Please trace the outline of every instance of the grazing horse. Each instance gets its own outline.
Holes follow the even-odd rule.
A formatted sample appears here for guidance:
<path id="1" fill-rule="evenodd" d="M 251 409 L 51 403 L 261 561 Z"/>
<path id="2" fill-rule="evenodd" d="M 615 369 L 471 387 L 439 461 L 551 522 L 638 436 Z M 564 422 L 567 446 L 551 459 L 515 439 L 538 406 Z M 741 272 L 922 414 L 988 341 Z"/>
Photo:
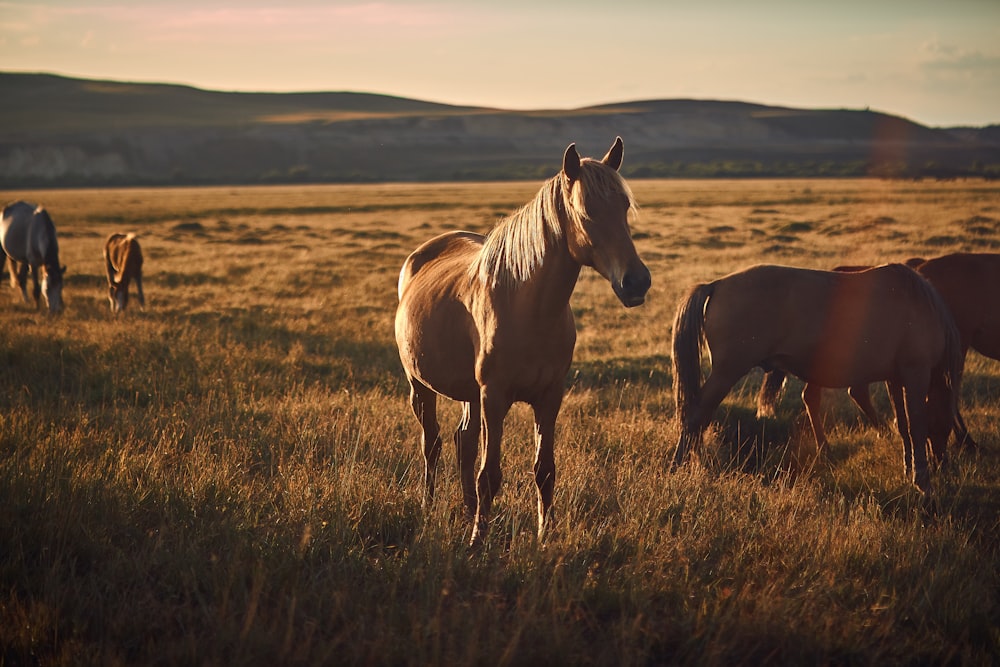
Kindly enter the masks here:
<path id="1" fill-rule="evenodd" d="M 137 296 L 140 306 L 144 307 L 144 296 L 142 284 L 142 272 L 143 258 L 140 246 L 135 234 L 112 233 L 106 241 L 103 252 L 109 288 L 110 307 L 113 313 L 123 312 L 128 306 L 130 281 L 134 280 L 136 284 Z"/>
<path id="2" fill-rule="evenodd" d="M 956 326 L 940 296 L 928 282 L 907 266 L 891 264 L 853 274 L 768 265 L 756 266 L 709 283 L 695 286 L 679 306 L 674 323 L 673 348 L 675 395 L 681 428 L 673 465 L 682 464 L 691 448 L 697 445 L 715 410 L 737 380 L 754 367 L 779 370 L 796 375 L 814 387 L 844 387 L 878 381 L 891 381 L 902 389 L 902 404 L 897 407 L 898 427 L 903 443 L 905 472 L 928 499 L 932 494 L 926 456 L 926 444 L 931 420 L 949 419 L 956 413 L 962 366 L 961 346 Z M 948 418 L 928 411 L 927 394 L 940 391 L 947 396 Z M 703 339 L 711 352 L 712 372 L 701 386 L 701 344 Z M 818 416 L 805 403 L 818 442 L 825 442 Z"/>
<path id="3" fill-rule="evenodd" d="M 29 303 L 27 284 L 27 276 L 30 268 L 33 284 L 33 293 L 36 309 L 39 305 L 40 296 L 44 296 L 50 314 L 58 314 L 63 310 L 62 291 L 63 277 L 66 267 L 59 264 L 59 251 L 55 227 L 47 211 L 42 207 L 19 200 L 4 207 L 0 224 L 0 244 L 5 252 L 10 272 L 11 287 L 20 288 L 25 302 Z M 39 283 L 39 269 L 42 273 Z"/>
<path id="4" fill-rule="evenodd" d="M 580 157 L 573 143 L 565 151 L 561 172 L 544 183 L 535 198 L 484 235 L 462 231 L 447 232 L 424 243 L 405 260 L 399 276 L 395 333 L 401 361 L 411 388 L 410 405 L 423 430 L 421 440 L 425 464 L 425 501 L 433 498 L 436 468 L 442 446 L 435 406 L 438 394 L 463 403 L 463 417 L 454 437 L 465 507 L 473 522 L 471 544 L 478 545 L 485 538 L 492 502 L 501 487 L 500 450 L 504 418 L 515 401 L 531 405 L 535 422 L 536 455 L 533 470 L 537 489 L 539 538 L 550 521 L 556 470 L 553 447 L 555 426 L 576 341 L 574 318 L 569 303 L 582 266 L 592 267 L 610 282 L 617 297 L 627 308 L 642 304 L 651 282 L 649 272 L 638 256 L 629 231 L 628 214 L 634 207 L 633 194 L 618 172 L 624 153 L 620 136 L 602 160 Z M 478 476 L 474 469 L 478 444 L 480 460 Z"/>
<path id="5" fill-rule="evenodd" d="M 907 265 L 913 267 L 933 285 L 949 308 L 959 332 L 963 359 L 970 347 L 985 356 L 1000 360 L 1000 289 L 992 289 L 1000 284 L 1000 254 L 988 253 L 955 253 L 932 259 L 916 258 L 907 261 Z M 939 460 L 944 460 L 947 439 L 953 427 L 956 443 L 972 450 L 977 447 L 959 411 L 951 427 L 931 433 L 932 449 Z M 785 375 L 779 371 L 767 372 L 758 399 L 758 415 L 772 413 Z M 873 408 L 867 384 L 849 387 L 849 395 L 873 424 L 882 423 Z M 819 410 L 819 391 L 807 392 L 804 388 L 803 397 L 808 393 L 814 396 L 816 415 Z M 861 270 L 868 267 L 839 267 L 835 270 Z M 890 396 L 899 389 L 888 386 Z"/>

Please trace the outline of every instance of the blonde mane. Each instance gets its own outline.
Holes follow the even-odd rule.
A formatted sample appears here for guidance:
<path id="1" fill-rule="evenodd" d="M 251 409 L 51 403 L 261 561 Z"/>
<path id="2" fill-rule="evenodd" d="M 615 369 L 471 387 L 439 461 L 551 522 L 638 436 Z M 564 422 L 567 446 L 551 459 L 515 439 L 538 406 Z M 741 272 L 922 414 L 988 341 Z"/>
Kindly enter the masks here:
<path id="1" fill-rule="evenodd" d="M 486 285 L 512 287 L 527 281 L 542 262 L 548 245 L 559 241 L 564 235 L 561 219 L 581 229 L 589 217 L 586 207 L 587 196 L 606 199 L 616 196 L 624 196 L 630 205 L 629 212 L 636 211 L 635 199 L 628 185 L 616 170 L 608 167 L 598 160 L 585 158 L 581 160 L 580 177 L 570 184 L 561 172 L 547 181 L 532 200 L 513 214 L 503 219 L 488 233 L 478 258 L 470 267 L 470 275 Z"/>

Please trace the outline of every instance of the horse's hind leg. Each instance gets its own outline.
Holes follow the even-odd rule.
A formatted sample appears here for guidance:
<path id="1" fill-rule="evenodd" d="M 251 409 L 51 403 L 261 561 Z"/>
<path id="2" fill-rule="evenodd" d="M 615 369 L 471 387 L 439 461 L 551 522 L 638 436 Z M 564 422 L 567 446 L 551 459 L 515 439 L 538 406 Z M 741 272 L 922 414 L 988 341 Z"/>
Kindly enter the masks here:
<path id="1" fill-rule="evenodd" d="M 856 385 L 848 388 L 848 394 L 866 417 L 871 425 L 877 427 L 881 427 L 882 421 L 875 410 L 872 403 L 868 385 Z"/>
<path id="2" fill-rule="evenodd" d="M 481 426 L 481 408 L 478 402 L 463 403 L 463 413 L 462 420 L 454 435 L 458 465 L 463 495 L 463 499 L 467 514 L 470 519 L 475 515 L 477 506 L 476 477 L 475 466 Z"/>
<path id="3" fill-rule="evenodd" d="M 25 303 L 30 303 L 27 287 L 27 280 L 30 267 L 26 262 L 17 262 L 12 259 L 10 260 L 11 280 L 11 286 L 17 288 L 21 291 L 23 299 Z"/>
<path id="4" fill-rule="evenodd" d="M 716 409 L 740 377 L 750 370 L 749 368 L 730 371 L 723 371 L 720 365 L 716 365 L 712 370 L 699 392 L 697 401 L 690 411 L 689 415 L 681 424 L 681 433 L 679 437 L 671 469 L 675 469 L 685 461 L 692 449 L 700 445 L 704 431 L 707 427 Z"/>
<path id="5" fill-rule="evenodd" d="M 137 292 L 137 299 L 139 303 L 140 307 L 144 309 L 145 303 L 143 288 L 142 283 L 142 278 L 141 274 L 137 274 L 135 277 L 136 288 Z"/>
<path id="6" fill-rule="evenodd" d="M 411 391 L 410 396 L 411 407 L 421 426 L 422 431 L 421 443 L 425 464 L 424 480 L 425 484 L 425 505 L 433 500 L 437 465 L 440 456 L 442 443 L 439 433 L 439 428 L 436 412 L 437 395 L 432 390 L 418 381 L 414 378 L 410 378 Z"/>
<path id="7" fill-rule="evenodd" d="M 818 451 L 823 451 L 828 447 L 828 443 L 822 423 L 821 407 L 823 387 L 812 383 L 806 383 L 803 389 L 801 397 L 814 434 Z"/>
<path id="8" fill-rule="evenodd" d="M 786 379 L 785 373 L 781 371 L 772 370 L 766 372 L 758 394 L 756 415 L 758 419 L 775 416 L 776 406 Z"/>
<path id="9" fill-rule="evenodd" d="M 11 288 L 18 288 L 20 284 L 18 276 L 19 268 L 18 263 L 12 258 L 5 255 L 5 260 L 6 266 L 9 272 L 9 283 Z"/>

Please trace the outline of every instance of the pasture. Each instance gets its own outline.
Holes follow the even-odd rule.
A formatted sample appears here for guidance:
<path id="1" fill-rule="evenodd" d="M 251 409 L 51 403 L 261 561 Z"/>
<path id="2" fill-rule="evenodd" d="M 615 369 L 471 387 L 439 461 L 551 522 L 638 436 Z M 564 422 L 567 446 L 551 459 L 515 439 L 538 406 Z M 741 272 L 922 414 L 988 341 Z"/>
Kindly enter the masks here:
<path id="1" fill-rule="evenodd" d="M 921 513 L 919 494 L 903 476 L 898 435 L 868 426 L 843 392 L 828 391 L 824 402 L 830 450 L 817 457 L 795 382 L 771 419 L 753 417 L 760 372 L 751 373 L 722 404 L 693 465 L 668 472 L 678 433 L 671 390 L 670 327 L 678 301 L 689 286 L 762 261 L 825 269 L 840 264 L 873 264 L 958 251 L 1000 252 L 1000 185 L 979 182 L 811 181 L 630 181 L 641 212 L 632 225 L 636 246 L 653 277 L 645 306 L 625 310 L 603 278 L 585 268 L 572 299 L 579 339 L 556 432 L 555 532 L 537 542 L 531 413 L 520 404 L 507 416 L 502 463 L 505 481 L 485 545 L 470 552 L 451 435 L 461 413 L 457 405 L 440 402 L 444 446 L 435 502 L 424 510 L 420 439 L 392 334 L 398 271 L 407 253 L 432 235 L 455 228 L 483 232 L 534 196 L 542 182 L 6 192 L 2 200 L 24 199 L 46 205 L 59 232 L 65 314 L 53 320 L 29 308 L 4 280 L 0 294 L 0 664 L 616 664 L 990 664 L 1000 655 L 1000 363 L 969 353 L 962 395 L 963 415 L 982 448 L 932 472 L 939 508 L 933 518 Z M 143 246 L 146 308 L 111 314 L 101 248 L 111 232 L 135 232 Z M 890 415 L 884 388 L 877 387 L 875 409 Z"/>

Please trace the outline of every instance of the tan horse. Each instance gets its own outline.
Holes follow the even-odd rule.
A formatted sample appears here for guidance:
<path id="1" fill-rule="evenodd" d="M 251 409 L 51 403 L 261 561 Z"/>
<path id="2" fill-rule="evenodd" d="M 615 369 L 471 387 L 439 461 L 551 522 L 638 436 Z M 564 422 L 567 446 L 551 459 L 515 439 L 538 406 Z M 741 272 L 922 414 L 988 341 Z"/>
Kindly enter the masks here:
<path id="1" fill-rule="evenodd" d="M 945 304 L 935 290 L 912 269 L 896 263 L 853 274 L 764 265 L 734 273 L 711 283 L 696 286 L 678 308 L 674 324 L 673 351 L 675 394 L 681 429 L 673 465 L 682 464 L 691 448 L 697 445 L 717 406 L 740 377 L 756 366 L 784 371 L 818 387 L 845 387 L 879 381 L 892 381 L 902 388 L 904 405 L 898 425 L 904 448 L 904 470 L 927 498 L 932 493 L 925 450 L 931 419 L 949 421 L 957 411 L 957 395 L 961 380 L 962 358 L 958 332 Z M 947 392 L 948 415 L 928 415 L 927 398 L 930 392 Z M 701 343 L 704 338 L 710 351 L 713 370 L 701 386 Z M 808 413 L 818 441 L 824 440 L 818 414 Z"/>
<path id="2" fill-rule="evenodd" d="M 103 252 L 109 289 L 109 299 L 112 312 L 116 314 L 125 310 L 128 304 L 130 282 L 134 280 L 136 284 L 137 298 L 141 307 L 145 305 L 142 281 L 143 257 L 139 243 L 135 235 L 131 233 L 127 234 L 113 233 L 106 240 Z"/>
<path id="3" fill-rule="evenodd" d="M 478 544 L 485 538 L 492 502 L 501 485 L 500 450 L 504 418 L 514 402 L 528 403 L 534 411 L 536 444 L 534 471 L 538 497 L 538 531 L 541 538 L 550 519 L 556 471 L 553 448 L 555 425 L 575 344 L 576 330 L 569 302 L 582 266 L 591 266 L 610 282 L 614 291 L 626 308 L 642 304 L 650 284 L 650 273 L 635 251 L 628 224 L 628 211 L 635 208 L 632 193 L 618 172 L 624 154 L 620 136 L 602 160 L 581 159 L 573 144 L 566 149 L 561 172 L 546 182 L 531 202 L 501 222 L 486 236 L 469 232 L 448 232 L 426 242 L 407 258 L 400 272 L 395 330 L 400 357 L 411 388 L 410 403 L 422 429 L 426 500 L 433 498 L 436 469 L 441 447 L 435 400 L 438 394 L 463 403 L 463 419 L 454 437 L 466 511 L 473 519 L 472 544 Z M 473 468 L 481 438 L 479 476 Z"/>

